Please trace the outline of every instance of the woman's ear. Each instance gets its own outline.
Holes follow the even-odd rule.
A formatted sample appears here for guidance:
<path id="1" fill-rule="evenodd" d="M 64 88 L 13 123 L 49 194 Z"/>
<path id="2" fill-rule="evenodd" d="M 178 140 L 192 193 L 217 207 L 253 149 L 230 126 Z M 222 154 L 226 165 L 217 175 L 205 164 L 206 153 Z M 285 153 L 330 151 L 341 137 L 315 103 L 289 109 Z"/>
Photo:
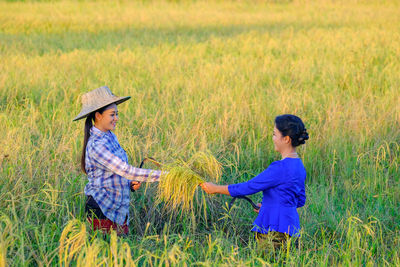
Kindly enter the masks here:
<path id="1" fill-rule="evenodd" d="M 289 136 L 285 136 L 284 138 L 284 142 L 287 144 L 291 144 L 291 138 Z"/>
<path id="2" fill-rule="evenodd" d="M 102 117 L 102 114 L 98 113 L 100 112 L 95 112 L 95 121 L 100 121 Z"/>

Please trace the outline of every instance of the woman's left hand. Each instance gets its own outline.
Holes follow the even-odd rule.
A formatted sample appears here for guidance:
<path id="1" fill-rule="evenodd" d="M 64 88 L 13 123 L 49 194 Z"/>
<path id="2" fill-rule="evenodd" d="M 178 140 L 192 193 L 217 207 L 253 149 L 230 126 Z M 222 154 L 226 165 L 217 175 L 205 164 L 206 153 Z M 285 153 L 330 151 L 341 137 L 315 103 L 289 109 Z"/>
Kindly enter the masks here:
<path id="1" fill-rule="evenodd" d="M 259 213 L 259 209 L 254 209 L 253 208 L 254 212 Z M 261 203 L 257 203 L 257 206 L 261 208 L 262 204 Z"/>
<path id="2" fill-rule="evenodd" d="M 131 187 L 131 189 L 135 190 L 135 191 L 139 189 L 141 185 L 141 182 L 133 181 L 132 181 L 130 185 Z"/>

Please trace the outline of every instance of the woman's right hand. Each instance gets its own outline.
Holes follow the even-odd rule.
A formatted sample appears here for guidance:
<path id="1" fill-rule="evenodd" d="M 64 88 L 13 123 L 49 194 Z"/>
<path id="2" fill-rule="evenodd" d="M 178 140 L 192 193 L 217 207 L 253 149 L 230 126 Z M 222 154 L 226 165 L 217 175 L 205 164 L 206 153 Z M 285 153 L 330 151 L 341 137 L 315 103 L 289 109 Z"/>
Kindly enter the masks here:
<path id="1" fill-rule="evenodd" d="M 230 195 L 228 188 L 228 185 L 217 185 L 213 183 L 207 182 L 203 182 L 205 183 L 201 183 L 200 186 L 207 194 L 213 194 L 217 193 L 221 194 Z"/>
<path id="2" fill-rule="evenodd" d="M 216 186 L 218 186 L 210 182 L 203 182 L 205 183 L 201 183 L 200 186 L 207 194 L 212 194 L 216 193 Z"/>
<path id="3" fill-rule="evenodd" d="M 136 191 L 140 188 L 141 184 L 141 182 L 132 181 L 130 185 L 131 186 L 131 190 Z"/>
<path id="4" fill-rule="evenodd" d="M 257 203 L 257 206 L 261 208 L 262 204 L 261 203 Z M 253 208 L 254 212 L 259 213 L 259 209 L 257 210 L 258 209 L 254 209 Z"/>

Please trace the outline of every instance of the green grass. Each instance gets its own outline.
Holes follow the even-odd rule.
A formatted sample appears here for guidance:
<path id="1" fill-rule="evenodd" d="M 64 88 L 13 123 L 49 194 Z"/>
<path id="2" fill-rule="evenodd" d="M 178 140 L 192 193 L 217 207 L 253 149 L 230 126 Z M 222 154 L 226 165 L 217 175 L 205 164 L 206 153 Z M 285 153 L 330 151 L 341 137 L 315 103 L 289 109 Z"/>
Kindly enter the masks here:
<path id="1" fill-rule="evenodd" d="M 0 2 L 0 173 L 0 265 L 57 265 L 65 259 L 59 250 L 63 228 L 67 244 L 80 247 L 76 255 L 69 251 L 72 264 L 105 261 L 115 265 L 125 262 L 148 265 L 279 265 L 285 263 L 292 265 L 400 265 L 400 174 L 399 170 L 400 158 L 400 7 L 397 1 L 291 1 L 189 2 L 62 2 Z M 284 113 L 294 113 L 303 119 L 310 133 L 310 139 L 300 152 L 307 170 L 306 205 L 299 210 L 302 227 L 300 247 L 274 254 L 264 254 L 256 249 L 250 229 L 256 215 L 246 203 L 239 202 L 228 214 L 226 207 L 228 196 L 208 197 L 198 191 L 195 195 L 194 208 L 191 213 L 170 212 L 155 204 L 156 185 L 148 185 L 132 195 L 130 236 L 117 241 L 115 237 L 104 238 L 87 232 L 85 222 L 83 188 L 87 180 L 78 168 L 83 136 L 83 122 L 71 122 L 81 108 L 79 95 L 106 84 L 116 95 L 132 95 L 132 100 L 119 106 L 121 119 L 115 132 L 134 166 L 149 155 L 162 162 L 171 162 L 178 158 L 187 158 L 195 152 L 209 150 L 224 166 L 221 183 L 234 183 L 244 181 L 259 173 L 280 156 L 273 151 L 272 134 L 274 116 Z M 262 196 L 258 193 L 251 198 L 258 202 Z M 83 237 L 75 242 L 71 237 Z"/>

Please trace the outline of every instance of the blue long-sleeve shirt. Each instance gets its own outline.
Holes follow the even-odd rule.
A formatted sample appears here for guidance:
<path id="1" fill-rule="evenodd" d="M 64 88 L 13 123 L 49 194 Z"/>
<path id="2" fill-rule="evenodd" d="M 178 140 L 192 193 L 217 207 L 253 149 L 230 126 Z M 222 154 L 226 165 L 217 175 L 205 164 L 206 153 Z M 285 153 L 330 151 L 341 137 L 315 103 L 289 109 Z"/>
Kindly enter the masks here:
<path id="1" fill-rule="evenodd" d="M 273 162 L 268 168 L 249 181 L 241 183 L 228 185 L 228 190 L 231 196 L 235 197 L 239 196 L 250 195 L 262 191 L 263 195 L 262 206 L 256 219 L 253 224 L 254 226 L 252 231 L 263 233 L 267 233 L 270 231 L 275 231 L 289 234 L 290 236 L 297 235 L 300 229 L 300 225 L 299 216 L 297 212 L 297 208 L 304 206 L 306 200 L 305 187 L 306 171 L 300 158 L 286 158 L 285 159 Z"/>
<path id="2" fill-rule="evenodd" d="M 103 132 L 93 126 L 90 131 L 90 137 L 87 144 L 86 150 L 85 165 L 88 181 L 84 190 L 86 195 L 91 195 L 99 206 L 104 215 L 112 221 L 122 226 L 127 218 L 126 223 L 129 224 L 130 181 L 130 180 L 144 182 L 154 182 L 158 181 L 162 171 L 147 169 L 136 168 L 128 164 L 128 159 L 126 153 L 120 145 L 115 134 L 110 131 Z"/>

